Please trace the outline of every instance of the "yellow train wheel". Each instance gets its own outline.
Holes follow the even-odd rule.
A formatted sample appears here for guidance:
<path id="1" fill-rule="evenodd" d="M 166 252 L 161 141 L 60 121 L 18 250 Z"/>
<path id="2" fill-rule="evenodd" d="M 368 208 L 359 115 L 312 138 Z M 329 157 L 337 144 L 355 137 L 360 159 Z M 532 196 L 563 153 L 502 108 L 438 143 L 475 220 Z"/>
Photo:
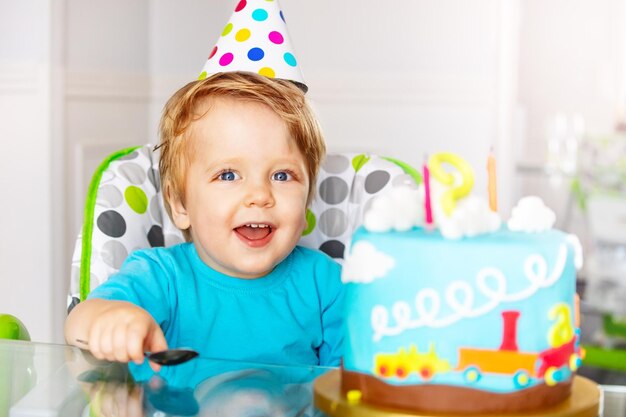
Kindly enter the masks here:
<path id="1" fill-rule="evenodd" d="M 569 366 L 571 371 L 575 371 L 580 367 L 582 363 L 582 359 L 576 354 L 572 354 L 570 357 L 569 362 Z"/>
<path id="2" fill-rule="evenodd" d="M 519 370 L 514 374 L 513 379 L 514 384 L 516 388 L 524 388 L 530 385 L 531 379 L 531 378 L 528 372 L 524 370 Z"/>
<path id="3" fill-rule="evenodd" d="M 471 367 L 466 368 L 463 374 L 465 380 L 469 383 L 477 383 L 481 378 L 482 374 L 479 368 L 474 366 L 469 366 Z"/>
<path id="4" fill-rule="evenodd" d="M 554 367 L 549 367 L 546 371 L 544 377 L 545 381 L 548 386 L 552 386 L 556 385 L 559 381 L 558 382 L 559 377 L 558 368 Z"/>

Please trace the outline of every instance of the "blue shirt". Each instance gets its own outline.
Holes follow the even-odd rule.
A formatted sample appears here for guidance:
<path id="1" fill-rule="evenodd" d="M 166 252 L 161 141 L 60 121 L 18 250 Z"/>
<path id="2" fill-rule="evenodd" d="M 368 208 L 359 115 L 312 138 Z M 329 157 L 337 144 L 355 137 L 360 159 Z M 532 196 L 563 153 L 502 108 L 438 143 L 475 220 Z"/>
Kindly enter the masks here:
<path id="1" fill-rule="evenodd" d="M 342 327 L 343 287 L 340 278 L 340 266 L 324 253 L 298 246 L 268 275 L 255 279 L 242 279 L 229 276 L 213 270 L 202 261 L 192 243 L 184 243 L 173 247 L 138 250 L 132 253 L 119 271 L 91 292 L 89 298 L 129 301 L 147 310 L 161 327 L 170 347 L 191 347 L 206 357 L 269 363 L 339 366 L 343 339 Z"/>

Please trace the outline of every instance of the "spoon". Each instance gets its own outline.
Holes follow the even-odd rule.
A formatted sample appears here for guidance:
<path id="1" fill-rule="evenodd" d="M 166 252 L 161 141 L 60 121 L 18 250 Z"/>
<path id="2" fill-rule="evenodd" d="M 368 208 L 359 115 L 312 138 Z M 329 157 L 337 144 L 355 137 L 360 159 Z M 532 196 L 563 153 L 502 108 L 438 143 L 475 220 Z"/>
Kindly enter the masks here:
<path id="1" fill-rule="evenodd" d="M 144 356 L 151 361 L 163 366 L 168 366 L 181 364 L 190 360 L 198 356 L 198 352 L 192 349 L 186 348 L 177 348 L 173 349 L 168 349 L 157 352 L 144 352 Z M 76 339 L 77 342 L 87 346 L 89 345 L 87 341 L 80 339 Z"/>

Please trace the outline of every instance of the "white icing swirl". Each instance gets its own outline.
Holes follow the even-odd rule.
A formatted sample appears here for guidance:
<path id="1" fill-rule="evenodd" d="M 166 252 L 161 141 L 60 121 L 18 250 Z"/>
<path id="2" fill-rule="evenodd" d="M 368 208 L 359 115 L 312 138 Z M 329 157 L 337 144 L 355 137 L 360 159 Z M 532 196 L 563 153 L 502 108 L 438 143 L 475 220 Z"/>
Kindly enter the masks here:
<path id="1" fill-rule="evenodd" d="M 509 293 L 507 287 L 507 279 L 502 271 L 494 267 L 486 267 L 480 270 L 476 276 L 476 289 L 487 300 L 481 305 L 474 305 L 475 297 L 473 288 L 465 281 L 458 280 L 451 283 L 444 291 L 444 299 L 452 313 L 444 317 L 440 317 L 441 298 L 440 293 L 431 288 L 425 288 L 416 293 L 415 300 L 415 307 L 416 317 L 412 317 L 409 304 L 404 301 L 399 301 L 393 304 L 391 308 L 394 323 L 390 323 L 390 316 L 386 307 L 377 304 L 371 311 L 371 320 L 374 341 L 380 341 L 383 337 L 397 335 L 407 330 L 422 327 L 441 328 L 452 324 L 464 318 L 477 317 L 488 313 L 503 303 L 508 303 L 527 299 L 541 289 L 550 287 L 560 279 L 564 270 L 567 259 L 567 248 L 564 244 L 559 247 L 554 266 L 549 274 L 546 258 L 535 253 L 527 257 L 523 269 L 528 282 L 526 287 L 515 293 Z"/>

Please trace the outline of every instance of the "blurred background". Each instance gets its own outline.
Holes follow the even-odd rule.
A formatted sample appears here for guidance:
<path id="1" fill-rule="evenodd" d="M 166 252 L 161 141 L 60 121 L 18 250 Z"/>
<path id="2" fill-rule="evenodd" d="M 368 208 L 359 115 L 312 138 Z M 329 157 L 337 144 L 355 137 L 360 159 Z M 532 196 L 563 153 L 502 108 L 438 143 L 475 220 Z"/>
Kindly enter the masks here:
<path id="1" fill-rule="evenodd" d="M 491 148 L 496 156 L 500 212 L 505 220 L 521 195 L 538 194 L 557 212 L 558 227 L 579 235 L 587 252 L 587 267 L 579 276 L 582 290 L 588 282 L 600 282 L 591 293 L 621 306 L 626 298 L 618 280 L 626 271 L 626 65 L 626 0 L 389 0 L 385 2 L 369 0 L 281 0 L 292 41 L 310 89 L 308 95 L 319 117 L 331 152 L 360 151 L 396 157 L 419 168 L 426 153 L 445 151 L 459 153 L 477 170 L 475 193 L 486 196 L 486 160 Z M 235 0 L 0 0 L 0 184 L 3 198 L 0 207 L 0 311 L 21 317 L 35 341 L 61 342 L 73 245 L 81 226 L 84 201 L 91 174 L 104 157 L 119 148 L 157 142 L 158 119 L 165 100 L 185 83 L 195 80 L 236 4 Z"/>

